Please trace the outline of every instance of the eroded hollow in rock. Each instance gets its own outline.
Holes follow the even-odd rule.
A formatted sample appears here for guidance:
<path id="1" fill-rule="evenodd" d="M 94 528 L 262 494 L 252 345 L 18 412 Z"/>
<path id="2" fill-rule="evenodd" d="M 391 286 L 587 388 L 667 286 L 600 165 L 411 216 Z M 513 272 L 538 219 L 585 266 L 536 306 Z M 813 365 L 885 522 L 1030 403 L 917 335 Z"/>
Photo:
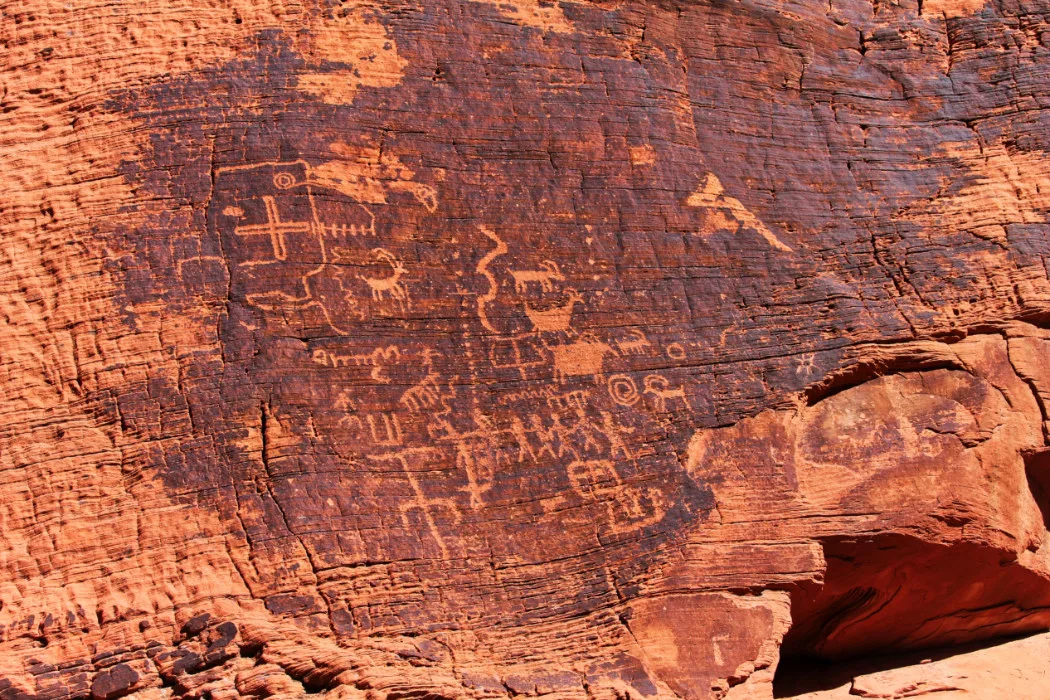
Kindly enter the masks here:
<path id="1" fill-rule="evenodd" d="M 1036 502 L 1043 517 L 1044 524 L 1050 529 L 1050 449 L 1044 449 L 1024 453 L 1025 470 L 1029 488 Z"/>
<path id="2" fill-rule="evenodd" d="M 1019 565 L 1012 554 L 970 543 L 938 544 L 903 535 L 891 534 L 862 538 L 834 537 L 822 541 L 827 564 L 824 585 L 804 584 L 792 593 L 791 611 L 793 623 L 784 640 L 777 675 L 778 692 L 800 670 L 865 655 L 876 656 L 937 647 L 949 647 L 994 638 L 1041 631 L 1050 627 L 1050 581 Z"/>

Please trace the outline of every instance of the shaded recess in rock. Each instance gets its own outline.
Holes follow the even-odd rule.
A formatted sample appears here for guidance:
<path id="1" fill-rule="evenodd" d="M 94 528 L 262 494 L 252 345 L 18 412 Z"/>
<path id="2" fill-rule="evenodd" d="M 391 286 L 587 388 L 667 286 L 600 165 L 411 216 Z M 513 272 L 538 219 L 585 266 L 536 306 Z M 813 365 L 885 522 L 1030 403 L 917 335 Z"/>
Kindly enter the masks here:
<path id="1" fill-rule="evenodd" d="M 1026 474 L 1030 490 L 1042 514 L 1048 530 L 1050 530 L 1050 449 L 1041 449 L 1024 452 L 1023 457 L 1025 462 Z"/>
<path id="2" fill-rule="evenodd" d="M 782 661 L 778 667 L 773 689 L 773 698 L 789 698 L 841 688 L 860 676 L 924 665 L 983 650 L 994 650 L 1000 646 L 1017 640 L 1034 639 L 1038 637 L 1017 636 L 1013 637 L 1001 637 L 958 645 L 937 647 L 907 652 L 882 654 L 838 661 L 808 657 L 792 657 Z M 844 694 L 855 695 L 847 690 Z M 1038 664 L 1040 660 L 1032 660 Z"/>
<path id="3" fill-rule="evenodd" d="M 835 537 L 822 541 L 827 565 L 823 586 L 804 582 L 792 595 L 792 625 L 782 647 L 782 663 L 788 670 L 798 657 L 831 661 L 866 655 L 875 655 L 949 645 L 959 645 L 992 638 L 1036 632 L 1050 628 L 1050 582 L 1018 564 L 1016 554 L 965 542 L 943 545 L 896 533 L 863 538 Z"/>

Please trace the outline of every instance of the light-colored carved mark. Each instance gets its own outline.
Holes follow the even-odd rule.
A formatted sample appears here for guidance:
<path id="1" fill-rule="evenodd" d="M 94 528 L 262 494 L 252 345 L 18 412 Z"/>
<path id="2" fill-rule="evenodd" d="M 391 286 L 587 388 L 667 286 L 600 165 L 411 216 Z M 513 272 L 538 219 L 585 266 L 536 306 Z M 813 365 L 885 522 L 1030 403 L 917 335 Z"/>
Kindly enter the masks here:
<path id="1" fill-rule="evenodd" d="M 518 416 L 512 416 L 510 432 L 514 438 L 518 446 L 518 451 L 517 460 L 519 464 L 524 463 L 527 458 L 534 463 L 537 459 L 537 455 L 531 444 L 529 437 L 529 431 Z"/>
<path id="2" fill-rule="evenodd" d="M 322 221 L 314 198 L 313 187 L 328 187 L 327 183 L 314 181 L 311 167 L 306 161 L 273 161 L 217 168 L 216 174 L 243 171 L 261 170 L 266 167 L 300 166 L 304 169 L 306 179 L 299 179 L 290 173 L 276 173 L 271 177 L 275 187 L 285 190 L 300 186 L 309 202 L 310 214 L 308 221 L 284 221 L 280 218 L 277 199 L 271 195 L 261 196 L 266 214 L 266 223 L 235 225 L 234 234 L 240 236 L 268 236 L 273 258 L 240 262 L 239 267 L 253 267 L 286 262 L 288 254 L 287 235 L 312 235 L 320 248 L 321 263 L 301 275 L 300 281 L 305 293 L 299 297 L 278 291 L 247 294 L 245 298 L 249 304 L 268 311 L 318 309 L 338 335 L 347 335 L 348 331 L 323 302 L 313 296 L 309 280 L 324 270 L 327 263 L 331 262 L 325 239 L 342 235 L 363 236 L 375 236 L 374 214 L 358 202 L 354 213 L 363 219 L 357 223 L 339 223 Z M 355 299 L 347 293 L 342 301 L 354 315 L 364 318 Z M 244 209 L 235 205 L 223 208 L 223 215 L 244 217 Z"/>
<path id="3" fill-rule="evenodd" d="M 615 459 L 620 454 L 625 460 L 629 461 L 633 460 L 633 456 L 627 444 L 621 436 L 625 433 L 629 435 L 635 432 L 635 428 L 619 425 L 613 415 L 606 411 L 601 411 L 602 423 L 601 428 L 595 427 L 595 430 L 598 431 L 605 437 L 609 444 L 609 453 L 611 458 Z"/>
<path id="4" fill-rule="evenodd" d="M 512 417 L 509 432 L 518 446 L 517 460 L 519 464 L 524 463 L 527 459 L 533 463 L 537 463 L 546 455 L 549 460 L 558 460 L 568 455 L 575 459 L 580 459 L 579 453 L 572 445 L 572 430 L 563 424 L 559 415 L 555 413 L 550 415 L 551 427 L 546 427 L 541 416 L 529 413 L 527 424 L 517 416 Z"/>
<path id="5" fill-rule="evenodd" d="M 739 231 L 741 226 L 753 229 L 757 232 L 774 248 L 790 253 L 792 249 L 777 238 L 764 223 L 760 220 L 737 199 L 727 194 L 719 180 L 713 173 L 708 173 L 698 187 L 686 200 L 686 205 L 711 210 L 728 210 L 739 224 L 734 232 Z M 732 223 L 723 217 L 721 226 L 726 226 Z"/>
<path id="6" fill-rule="evenodd" d="M 438 383 L 436 374 L 431 373 L 425 376 L 420 382 L 406 390 L 398 401 L 409 410 L 417 412 L 437 406 L 441 396 L 442 386 Z"/>
<path id="7" fill-rule="evenodd" d="M 648 527 L 658 524 L 666 512 L 658 506 L 659 497 L 663 494 L 657 489 L 648 486 L 639 492 L 629 491 L 623 501 L 623 508 L 632 527 L 637 529 Z M 651 506 L 647 509 L 644 502 L 646 498 Z"/>
<path id="8" fill-rule="evenodd" d="M 265 194 L 262 198 L 267 216 L 267 222 L 263 224 L 251 224 L 234 227 L 234 234 L 244 237 L 262 235 L 270 238 L 273 254 L 276 260 L 283 261 L 287 260 L 287 249 L 285 239 L 285 234 L 308 234 L 312 228 L 308 222 L 282 222 L 278 213 L 275 198 Z"/>
<path id="9" fill-rule="evenodd" d="M 714 660 L 716 665 L 720 667 L 724 665 L 725 661 L 720 646 L 720 642 L 729 641 L 730 637 L 727 633 L 722 633 L 711 637 Z"/>
<path id="10" fill-rule="evenodd" d="M 483 226 L 478 226 L 482 233 L 496 244 L 495 248 L 483 257 L 476 266 L 476 272 L 485 277 L 489 284 L 490 289 L 487 293 L 478 296 L 477 304 L 479 320 L 484 328 L 494 333 L 498 333 L 497 329 L 490 323 L 486 310 L 487 304 L 495 300 L 498 292 L 498 284 L 494 276 L 488 269 L 488 265 L 496 258 L 507 253 L 508 249 L 506 245 L 495 232 Z"/>
<path id="11" fill-rule="evenodd" d="M 544 366 L 546 362 L 538 349 L 530 343 L 521 335 L 508 338 L 494 338 L 489 352 L 489 358 L 493 368 L 511 368 L 516 369 L 523 380 L 527 379 L 526 370 L 531 367 Z M 529 351 L 531 359 L 527 358 L 525 351 Z"/>
<path id="12" fill-rule="evenodd" d="M 686 356 L 686 352 L 681 343 L 673 342 L 666 346 L 665 350 L 668 357 L 675 360 L 683 360 Z"/>
<path id="13" fill-rule="evenodd" d="M 559 411 L 570 411 L 575 412 L 579 420 L 583 420 L 586 414 L 588 392 L 581 390 L 575 390 L 562 394 L 554 394 L 546 397 L 546 403 L 552 410 Z"/>
<path id="14" fill-rule="evenodd" d="M 248 294 L 244 297 L 248 304 L 264 310 L 276 311 L 292 309 L 297 310 L 307 309 L 313 306 L 322 306 L 309 294 L 297 297 L 277 291 Z"/>
<path id="15" fill-rule="evenodd" d="M 398 508 L 403 526 L 407 529 L 414 527 L 407 515 L 414 510 L 420 512 L 431 535 L 437 544 L 444 559 L 449 559 L 449 551 L 435 519 L 434 513 L 441 510 L 451 514 L 453 521 L 457 524 L 461 522 L 462 517 L 459 507 L 454 500 L 447 498 L 433 498 L 426 495 L 416 476 L 416 471 L 411 468 L 410 459 L 424 459 L 441 455 L 432 448 L 408 448 L 398 452 L 374 455 L 369 455 L 368 459 L 381 463 L 386 462 L 394 462 L 400 465 L 403 474 L 411 489 L 413 497 L 410 503 L 399 503 Z"/>
<path id="16" fill-rule="evenodd" d="M 337 410 L 344 411 L 357 411 L 357 405 L 349 391 L 344 390 L 340 392 L 333 405 Z"/>
<path id="17" fill-rule="evenodd" d="M 425 410 L 431 410 L 442 404 L 442 399 L 446 397 L 454 398 L 454 390 L 452 386 L 458 377 L 453 377 L 448 381 L 449 387 L 448 392 L 445 392 L 445 388 L 439 381 L 440 377 L 434 366 L 434 359 L 437 353 L 428 348 L 424 352 L 424 367 L 426 374 L 418 383 L 404 391 L 398 402 L 411 411 L 417 412 Z"/>
<path id="18" fill-rule="evenodd" d="M 652 345 L 642 330 L 637 328 L 633 328 L 628 331 L 628 338 L 614 341 L 621 355 L 644 355 Z"/>
<path id="19" fill-rule="evenodd" d="M 575 289 L 568 289 L 568 301 L 564 305 L 544 310 L 535 309 L 526 301 L 524 305 L 525 313 L 533 325 L 536 331 L 549 332 L 556 332 L 567 331 L 570 327 L 574 306 L 578 303 L 582 303 L 583 299 Z"/>
<path id="20" fill-rule="evenodd" d="M 405 191 L 411 194 L 430 212 L 436 211 L 438 202 L 437 197 L 437 193 L 434 188 L 424 184 L 404 181 L 396 181 L 388 183 L 388 188 L 395 191 Z"/>
<path id="21" fill-rule="evenodd" d="M 529 283 L 539 284 L 541 291 L 548 292 L 553 291 L 553 281 L 564 281 L 565 278 L 556 262 L 549 260 L 545 260 L 540 263 L 540 270 L 507 270 L 514 279 L 516 293 L 527 293 Z"/>
<path id="22" fill-rule="evenodd" d="M 401 351 L 395 346 L 391 345 L 377 348 L 370 353 L 370 357 L 373 369 L 370 375 L 373 380 L 379 383 L 388 384 L 392 381 L 385 371 L 385 366 L 398 362 L 401 358 Z"/>
<path id="23" fill-rule="evenodd" d="M 640 397 L 637 387 L 633 378 L 625 374 L 616 374 L 609 377 L 607 384 L 609 393 L 615 402 L 624 406 L 632 406 L 637 403 Z"/>
<path id="24" fill-rule="evenodd" d="M 368 223 L 350 224 L 343 223 L 339 224 L 333 223 L 329 224 L 321 223 L 317 225 L 317 231 L 320 235 L 339 240 L 348 237 L 376 237 L 376 233 L 374 223 L 374 216 L 371 212 L 366 210 L 369 216 Z"/>
<path id="25" fill-rule="evenodd" d="M 382 301 L 385 294 L 397 302 L 404 313 L 410 300 L 408 290 L 401 281 L 407 270 L 399 259 L 390 252 L 382 248 L 377 248 L 372 251 L 373 256 L 378 260 L 385 263 L 391 267 L 392 272 L 390 276 L 376 279 L 364 276 L 359 276 L 371 289 L 373 301 Z"/>
<path id="26" fill-rule="evenodd" d="M 815 353 L 806 353 L 800 356 L 798 365 L 796 368 L 796 374 L 804 374 L 808 376 L 812 374 L 816 371 L 815 362 Z"/>
<path id="27" fill-rule="evenodd" d="M 430 212 L 436 211 L 438 204 L 437 191 L 431 186 L 412 181 L 416 174 L 395 155 L 374 145 L 352 145 L 340 142 L 330 143 L 331 150 L 338 155 L 339 159 L 321 163 L 310 170 L 311 182 L 340 192 L 360 202 L 371 204 L 388 204 L 387 194 L 391 192 L 408 192 Z"/>
<path id="28" fill-rule="evenodd" d="M 582 496 L 588 492 L 592 499 L 597 500 L 596 492 L 622 485 L 622 481 L 612 461 L 607 459 L 590 459 L 586 460 L 576 460 L 567 464 L 567 475 L 574 491 Z"/>
<path id="29" fill-rule="evenodd" d="M 616 354 L 615 350 L 607 344 L 599 340 L 591 338 L 585 338 L 578 341 L 564 345 L 555 346 L 550 348 L 553 357 L 554 367 L 554 379 L 563 383 L 568 376 L 592 376 L 597 384 L 603 371 L 604 359 L 607 354 Z"/>
<path id="30" fill-rule="evenodd" d="M 457 442 L 457 466 L 463 469 L 466 476 L 471 508 L 475 510 L 481 509 L 484 505 L 483 496 L 493 487 L 497 464 L 487 440 L 468 439 Z"/>
<path id="31" fill-rule="evenodd" d="M 471 415 L 475 427 L 470 430 L 459 430 L 446 419 L 436 417 L 428 427 L 428 432 L 433 440 L 454 444 L 456 448 L 456 466 L 464 470 L 471 506 L 475 510 L 484 506 L 483 495 L 493 487 L 493 480 L 501 455 L 504 461 L 509 461 L 502 451 L 503 442 L 500 437 L 507 432 L 496 427 L 493 420 L 475 407 Z M 437 415 L 452 413 L 443 400 L 442 404 L 446 409 Z"/>
<path id="32" fill-rule="evenodd" d="M 653 395 L 658 412 L 666 412 L 666 402 L 671 399 L 678 398 L 688 407 L 685 391 L 680 387 L 671 390 L 668 380 L 661 375 L 653 374 L 646 376 L 644 380 L 645 394 Z"/>
<path id="33" fill-rule="evenodd" d="M 377 445 L 390 446 L 399 446 L 403 444 L 403 435 L 399 421 L 395 413 L 382 413 L 377 415 L 369 413 L 366 418 L 373 442 Z"/>
<path id="34" fill-rule="evenodd" d="M 280 189 L 287 189 L 296 185 L 299 184 L 294 176 L 288 172 L 281 172 L 274 175 L 273 182 L 276 187 Z"/>
<path id="35" fill-rule="evenodd" d="M 376 382 L 382 384 L 391 384 L 391 378 L 386 374 L 385 367 L 400 361 L 401 353 L 397 346 L 390 345 L 383 347 L 379 347 L 367 354 L 338 354 L 321 349 L 314 350 L 311 356 L 312 361 L 323 366 L 335 368 L 355 366 L 367 366 L 373 368 L 369 376 Z"/>

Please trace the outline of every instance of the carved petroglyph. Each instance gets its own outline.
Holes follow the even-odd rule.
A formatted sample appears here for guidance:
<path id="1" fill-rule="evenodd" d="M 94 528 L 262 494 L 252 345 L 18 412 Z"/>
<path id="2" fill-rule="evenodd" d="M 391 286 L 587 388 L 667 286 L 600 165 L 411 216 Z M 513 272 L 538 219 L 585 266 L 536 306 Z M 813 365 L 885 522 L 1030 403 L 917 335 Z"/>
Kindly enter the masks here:
<path id="1" fill-rule="evenodd" d="M 687 205 L 708 210 L 712 219 L 701 236 L 722 229 L 730 229 L 734 234 L 742 228 L 749 228 L 755 230 L 774 248 L 790 253 L 792 249 L 777 238 L 772 231 L 737 199 L 727 194 L 719 180 L 713 173 L 708 173 L 696 189 L 686 200 Z"/>
<path id="2" fill-rule="evenodd" d="M 600 411 L 601 423 L 579 411 L 563 412 L 553 411 L 546 417 L 536 414 L 527 414 L 524 420 L 516 415 L 512 418 L 509 430 L 504 432 L 516 442 L 518 463 L 541 463 L 545 460 L 604 458 L 632 460 L 633 456 L 622 435 L 634 433 L 634 428 L 619 425 L 611 413 Z"/>
<path id="3" fill-rule="evenodd" d="M 673 399 L 680 399 L 688 408 L 688 403 L 685 392 L 681 387 L 672 389 L 667 379 L 660 375 L 654 374 L 646 376 L 644 380 L 644 393 L 653 396 L 655 400 L 657 410 L 660 412 L 666 412 L 667 401 Z"/>
<path id="4" fill-rule="evenodd" d="M 266 224 L 244 225 L 233 228 L 236 236 L 250 236 L 261 235 L 269 238 L 272 248 L 273 259 L 284 261 L 287 257 L 287 247 L 285 241 L 285 233 L 304 233 L 309 232 L 313 222 L 289 223 L 281 222 L 274 197 L 265 195 L 261 198 L 264 203 L 267 216 Z M 223 213 L 232 216 L 243 217 L 244 211 L 238 207 L 227 207 Z M 240 265 L 252 265 L 256 261 L 246 261 Z"/>
<path id="5" fill-rule="evenodd" d="M 640 397 L 635 381 L 629 375 L 621 374 L 615 374 L 610 376 L 607 382 L 608 390 L 610 395 L 615 402 L 624 406 L 632 406 L 636 404 Z"/>
<path id="6" fill-rule="evenodd" d="M 409 191 L 430 211 L 437 205 L 434 189 L 408 180 L 415 174 L 400 164 L 395 157 L 379 155 L 375 164 L 330 162 L 314 167 L 302 160 L 273 161 L 215 169 L 215 193 L 208 214 L 209 225 L 220 238 L 227 237 L 223 261 L 230 266 L 234 294 L 240 292 L 247 303 L 286 322 L 293 317 L 305 325 L 327 324 L 339 335 L 348 335 L 356 322 L 367 320 L 369 311 L 363 300 L 369 291 L 374 303 L 393 303 L 404 313 L 412 302 L 406 281 L 407 267 L 392 251 L 374 245 L 377 234 L 376 215 L 364 202 L 385 204 L 387 191 Z M 366 262 L 376 270 L 357 274 Z M 353 174 L 371 174 L 377 177 L 357 177 Z"/>
<path id="7" fill-rule="evenodd" d="M 584 459 L 571 461 L 567 466 L 567 474 L 574 491 L 582 495 L 588 494 L 596 498 L 595 493 L 598 490 L 622 485 L 622 481 L 612 461 L 607 459 Z"/>
<path id="8" fill-rule="evenodd" d="M 392 381 L 385 371 L 387 366 L 400 361 L 402 351 L 396 346 L 391 345 L 377 348 L 369 353 L 355 354 L 340 354 L 322 349 L 315 349 L 311 355 L 312 361 L 320 365 L 333 368 L 348 367 L 359 367 L 363 366 L 372 368 L 370 375 L 371 379 L 380 384 L 388 384 Z"/>
<path id="9" fill-rule="evenodd" d="M 805 353 L 799 357 L 799 363 L 795 370 L 797 374 L 803 374 L 807 376 L 811 375 L 816 371 L 815 362 L 815 353 Z"/>
<path id="10" fill-rule="evenodd" d="M 498 332 L 488 319 L 486 306 L 496 298 L 498 291 L 498 283 L 494 276 L 488 268 L 489 264 L 498 257 L 507 253 L 508 249 L 506 245 L 495 232 L 481 225 L 480 229 L 483 234 L 495 243 L 495 248 L 484 256 L 478 263 L 475 271 L 485 277 L 489 284 L 490 290 L 486 293 L 477 297 L 477 311 L 479 320 L 484 328 L 494 333 Z"/>
<path id="11" fill-rule="evenodd" d="M 560 332 L 567 331 L 571 326 L 573 310 L 576 304 L 583 303 L 583 298 L 575 289 L 567 290 L 568 299 L 565 304 L 542 310 L 536 309 L 528 302 L 524 303 L 525 312 L 536 331 L 547 332 Z"/>
<path id="12" fill-rule="evenodd" d="M 391 447 L 397 447 L 404 444 L 404 438 L 400 422 L 396 413 L 387 412 L 376 414 L 366 414 L 363 421 L 360 416 L 353 413 L 342 417 L 339 421 L 340 426 L 354 430 L 363 438 L 371 438 L 371 444 L 378 446 Z"/>
<path id="13" fill-rule="evenodd" d="M 616 456 L 622 452 L 625 459 L 629 460 L 630 456 L 620 436 L 621 427 L 617 427 L 611 415 L 603 412 L 603 426 L 597 432 L 609 442 L 609 457 L 579 457 L 569 462 L 566 468 L 567 476 L 573 492 L 587 500 L 594 502 L 604 502 L 610 521 L 629 523 L 637 528 L 657 523 L 663 515 L 657 504 L 659 492 L 649 487 L 628 487 L 618 470 Z M 600 454 L 604 450 L 596 443 L 592 443 Z M 563 497 L 555 501 L 562 504 L 567 500 Z"/>
<path id="14" fill-rule="evenodd" d="M 666 345 L 665 351 L 668 357 L 675 360 L 683 360 L 686 356 L 686 351 L 681 343 L 675 342 Z"/>
<path id="15" fill-rule="evenodd" d="M 388 446 L 399 446 L 404 444 L 404 439 L 400 423 L 396 413 L 390 413 L 371 414 L 365 415 L 373 443 L 377 445 Z"/>
<path id="16" fill-rule="evenodd" d="M 396 301 L 404 312 L 410 300 L 409 294 L 401 279 L 408 272 L 401 261 L 390 252 L 382 248 L 377 248 L 372 250 L 372 255 L 378 260 L 390 266 L 392 272 L 389 276 L 381 278 L 372 278 L 365 276 L 359 277 L 369 286 L 374 301 L 382 301 L 385 295 Z"/>
<path id="17" fill-rule="evenodd" d="M 720 642 L 725 642 L 731 639 L 729 635 L 725 633 L 722 633 L 711 637 L 713 655 L 716 666 L 723 666 L 725 663 L 720 644 Z"/>
<path id="18" fill-rule="evenodd" d="M 436 353 L 427 348 L 424 352 L 424 367 L 426 374 L 419 382 L 406 390 L 399 399 L 399 403 L 411 411 L 418 412 L 430 410 L 442 405 L 443 399 L 451 399 L 455 397 L 454 383 L 458 377 L 452 377 L 446 382 L 442 381 L 434 366 L 434 360 Z"/>
<path id="19" fill-rule="evenodd" d="M 414 528 L 408 514 L 415 510 L 421 514 L 431 536 L 435 541 L 444 559 L 449 559 L 449 552 L 435 517 L 435 513 L 444 512 L 452 517 L 453 522 L 458 524 L 462 518 L 460 508 L 453 499 L 444 497 L 428 497 L 417 476 L 418 469 L 413 469 L 414 464 L 420 461 L 440 459 L 440 453 L 432 448 L 416 447 L 389 453 L 371 455 L 367 458 L 380 464 L 393 462 L 399 466 L 414 496 L 411 501 L 398 503 L 398 508 L 403 526 L 407 529 Z"/>
<path id="20" fill-rule="evenodd" d="M 216 168 L 215 194 L 209 213 L 209 223 L 220 236 L 227 234 L 231 239 L 226 254 L 236 287 L 243 289 L 245 302 L 258 309 L 283 315 L 292 310 L 304 318 L 317 311 L 337 334 L 347 334 L 348 322 L 365 318 L 352 285 L 340 271 L 332 269 L 333 252 L 351 245 L 350 240 L 375 237 L 374 214 L 360 203 L 339 199 L 316 200 L 310 166 L 304 161 L 296 160 Z"/>
<path id="21" fill-rule="evenodd" d="M 589 393 L 581 390 L 576 390 L 561 394 L 552 394 L 544 397 L 548 407 L 555 411 L 573 411 L 582 418 L 585 414 Z"/>
<path id="22" fill-rule="evenodd" d="M 493 368 L 513 368 L 519 372 L 521 379 L 527 379 L 527 368 L 545 366 L 548 361 L 532 341 L 531 334 L 510 337 L 493 339 L 489 352 L 489 358 Z"/>
<path id="23" fill-rule="evenodd" d="M 455 397 L 455 385 L 450 381 L 446 392 L 441 393 L 436 403 L 443 409 L 431 415 L 427 428 L 430 438 L 439 443 L 452 446 L 455 451 L 455 463 L 458 469 L 462 469 L 467 481 L 467 487 L 471 508 L 476 510 L 484 507 L 484 496 L 493 486 L 493 480 L 501 460 L 507 462 L 501 437 L 505 432 L 498 429 L 491 418 L 475 408 L 464 422 L 472 424 L 469 429 L 461 429 L 452 424 L 455 420 L 448 402 Z"/>
<path id="24" fill-rule="evenodd" d="M 648 353 L 652 345 L 643 331 L 637 328 L 633 328 L 628 331 L 628 338 L 615 340 L 615 344 L 621 355 L 644 355 Z"/>
<path id="25" fill-rule="evenodd" d="M 515 291 L 519 293 L 526 293 L 530 283 L 538 284 L 543 292 L 553 292 L 553 281 L 564 281 L 565 278 L 556 262 L 549 260 L 545 260 L 541 262 L 538 270 L 507 270 L 514 280 Z"/>
<path id="26" fill-rule="evenodd" d="M 238 171 L 299 166 L 303 171 L 301 178 L 287 170 L 276 172 L 271 179 L 276 190 L 290 190 L 294 188 L 304 188 L 303 194 L 308 198 L 309 208 L 302 220 L 282 220 L 276 195 L 260 195 L 259 200 L 264 204 L 265 222 L 235 224 L 234 233 L 241 237 L 262 236 L 269 240 L 271 246 L 272 260 L 263 259 L 246 261 L 240 265 L 257 265 L 267 262 L 287 260 L 288 250 L 286 239 L 289 235 L 313 235 L 322 238 L 321 253 L 327 252 L 323 243 L 325 238 L 338 239 L 344 237 L 376 237 L 374 214 L 363 205 L 357 204 L 351 211 L 353 219 L 349 221 L 333 221 L 323 220 L 318 210 L 310 185 L 317 185 L 310 180 L 311 170 L 304 160 L 287 162 L 270 162 L 246 166 L 236 166 L 217 169 L 217 176 Z M 238 221 L 244 220 L 247 215 L 245 207 L 232 205 L 223 208 L 222 215 Z"/>
<path id="27" fill-rule="evenodd" d="M 353 146 L 339 142 L 330 144 L 331 149 L 340 159 L 323 162 L 310 170 L 311 182 L 342 193 L 356 201 L 368 204 L 388 204 L 388 194 L 394 192 L 408 192 L 430 212 L 437 211 L 437 193 L 433 187 L 413 181 L 415 173 L 394 155 L 376 146 Z"/>
<path id="28" fill-rule="evenodd" d="M 478 510 L 484 506 L 484 496 L 496 485 L 494 480 L 501 461 L 508 461 L 505 453 L 496 447 L 492 436 L 483 437 L 481 434 L 487 433 L 489 427 L 483 421 L 479 423 L 479 431 L 456 443 L 456 465 L 463 470 L 466 477 L 471 509 Z M 497 435 L 499 431 L 493 431 L 491 435 Z"/>
<path id="29" fill-rule="evenodd" d="M 587 334 L 579 340 L 563 345 L 556 345 L 549 348 L 553 356 L 554 370 L 554 377 L 557 382 L 564 382 L 568 377 L 579 376 L 589 376 L 594 378 L 595 382 L 599 382 L 604 366 L 604 360 L 607 355 L 616 355 L 616 350 L 606 343 Z"/>
<path id="30" fill-rule="evenodd" d="M 333 405 L 338 411 L 357 411 L 357 404 L 349 391 L 344 390 L 339 393 Z"/>

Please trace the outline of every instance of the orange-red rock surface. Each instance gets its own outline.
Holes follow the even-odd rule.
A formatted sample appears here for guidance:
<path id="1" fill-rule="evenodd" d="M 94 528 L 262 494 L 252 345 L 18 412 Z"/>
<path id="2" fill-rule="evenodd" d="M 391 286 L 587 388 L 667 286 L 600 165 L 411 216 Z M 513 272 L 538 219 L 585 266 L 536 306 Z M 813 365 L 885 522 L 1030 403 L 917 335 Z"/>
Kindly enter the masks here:
<path id="1" fill-rule="evenodd" d="M 777 668 L 962 644 L 1050 629 L 1050 223 L 1050 6 L 1043 0 L 642 1 L 7 0 L 0 12 L 0 700 L 285 698 L 322 693 L 337 700 L 772 698 Z M 1032 643 L 1010 654 L 1046 660 Z M 908 679 L 869 686 L 896 694 Z M 1039 667 L 1015 681 L 1030 690 Z"/>
<path id="2" fill-rule="evenodd" d="M 946 656 L 942 649 L 929 654 L 911 654 L 894 657 L 882 657 L 850 662 L 834 668 L 809 667 L 781 677 L 781 684 L 798 688 L 820 688 L 780 697 L 790 697 L 794 700 L 843 700 L 857 698 L 880 698 L 892 700 L 907 698 L 925 698 L 929 700 L 972 700 L 976 698 L 1014 698 L 1018 700 L 1045 700 L 1050 682 L 1050 665 L 1047 660 L 1050 649 L 1050 636 L 1046 633 L 1025 639 L 1008 641 L 985 648 L 968 646 L 954 649 L 955 653 Z"/>

